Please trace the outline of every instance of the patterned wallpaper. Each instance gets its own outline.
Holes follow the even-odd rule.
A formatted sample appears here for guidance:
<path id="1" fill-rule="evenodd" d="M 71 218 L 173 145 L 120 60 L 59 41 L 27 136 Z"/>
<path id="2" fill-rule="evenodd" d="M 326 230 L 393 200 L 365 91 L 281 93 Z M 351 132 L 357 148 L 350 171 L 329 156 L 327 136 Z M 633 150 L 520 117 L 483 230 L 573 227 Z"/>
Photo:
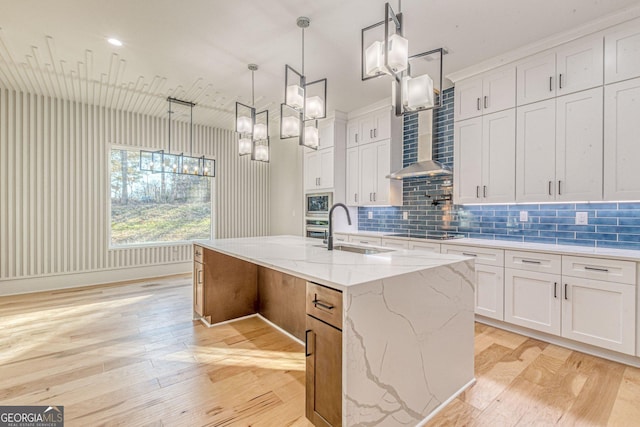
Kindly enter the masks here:
<path id="1" fill-rule="evenodd" d="M 358 209 L 360 231 L 380 231 L 394 233 L 414 231 L 453 231 L 463 233 L 466 237 L 515 241 L 631 249 L 640 250 L 640 202 L 566 203 L 481 205 L 459 206 L 448 202 L 434 204 L 432 200 L 451 193 L 451 188 L 441 179 L 428 182 L 426 178 L 411 178 L 403 181 L 403 207 L 362 207 Z M 452 87 L 443 92 L 443 107 L 434 113 L 434 159 L 453 167 L 454 117 L 454 91 Z M 404 147 L 403 162 L 405 166 L 417 160 L 417 114 L 404 117 Z M 575 225 L 576 212 L 587 212 L 589 225 Z M 519 222 L 520 211 L 528 212 L 528 222 Z M 402 220 L 404 211 L 408 212 L 408 220 Z M 369 211 L 374 216 L 368 220 Z"/>

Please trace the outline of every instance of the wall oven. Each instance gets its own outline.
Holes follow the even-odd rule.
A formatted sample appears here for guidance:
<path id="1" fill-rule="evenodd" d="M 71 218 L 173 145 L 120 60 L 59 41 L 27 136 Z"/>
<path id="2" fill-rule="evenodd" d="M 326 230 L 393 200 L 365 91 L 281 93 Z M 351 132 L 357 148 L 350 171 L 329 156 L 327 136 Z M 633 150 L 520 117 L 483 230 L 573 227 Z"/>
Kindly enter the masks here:
<path id="1" fill-rule="evenodd" d="M 330 209 L 333 203 L 333 193 L 311 193 L 305 195 L 305 216 L 308 217 L 327 217 Z"/>
<path id="2" fill-rule="evenodd" d="M 317 218 L 307 218 L 306 220 L 305 227 L 306 237 L 322 239 L 326 238 L 328 231 L 328 218 L 315 217 Z"/>

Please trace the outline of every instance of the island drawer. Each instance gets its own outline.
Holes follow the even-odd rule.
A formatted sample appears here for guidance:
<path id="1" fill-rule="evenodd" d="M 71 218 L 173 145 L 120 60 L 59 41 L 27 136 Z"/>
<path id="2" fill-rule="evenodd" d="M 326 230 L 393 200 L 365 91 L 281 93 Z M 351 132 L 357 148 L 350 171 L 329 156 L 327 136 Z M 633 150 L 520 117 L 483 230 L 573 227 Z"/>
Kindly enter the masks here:
<path id="1" fill-rule="evenodd" d="M 197 245 L 194 245 L 194 253 L 193 258 L 195 262 L 203 263 L 203 251 L 204 251 L 202 247 Z"/>
<path id="2" fill-rule="evenodd" d="M 308 314 L 337 328 L 342 330 L 342 306 L 343 308 L 342 292 L 311 282 L 307 282 L 307 289 L 306 310 Z"/>

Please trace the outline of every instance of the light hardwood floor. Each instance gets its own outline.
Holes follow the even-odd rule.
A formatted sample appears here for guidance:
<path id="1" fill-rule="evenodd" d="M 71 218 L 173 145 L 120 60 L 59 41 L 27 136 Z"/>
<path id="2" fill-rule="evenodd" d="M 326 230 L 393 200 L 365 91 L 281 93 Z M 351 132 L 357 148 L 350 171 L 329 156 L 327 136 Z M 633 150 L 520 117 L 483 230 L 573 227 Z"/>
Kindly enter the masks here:
<path id="1" fill-rule="evenodd" d="M 208 329 L 191 319 L 191 278 L 175 279 L 97 287 L 0 298 L 0 405 L 19 404 L 64 405 L 66 426 L 125 425 L 214 426 L 310 426 L 304 415 L 304 348 L 256 317 Z M 478 324 L 476 328 L 476 384 L 446 408 L 429 426 L 488 426 L 599 425 L 640 426 L 640 370 L 628 367 Z"/>

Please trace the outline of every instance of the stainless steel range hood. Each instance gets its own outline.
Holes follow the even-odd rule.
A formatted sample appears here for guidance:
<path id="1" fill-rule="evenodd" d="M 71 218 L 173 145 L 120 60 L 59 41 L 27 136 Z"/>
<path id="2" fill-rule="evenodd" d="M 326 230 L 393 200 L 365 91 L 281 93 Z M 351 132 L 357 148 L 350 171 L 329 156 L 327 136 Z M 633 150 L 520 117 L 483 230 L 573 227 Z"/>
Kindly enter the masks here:
<path id="1" fill-rule="evenodd" d="M 452 175 L 451 168 L 432 159 L 432 144 L 433 122 L 433 110 L 418 113 L 418 161 L 404 168 L 394 172 L 387 176 L 387 178 L 401 180 L 405 178 L 420 177 L 448 177 Z"/>

